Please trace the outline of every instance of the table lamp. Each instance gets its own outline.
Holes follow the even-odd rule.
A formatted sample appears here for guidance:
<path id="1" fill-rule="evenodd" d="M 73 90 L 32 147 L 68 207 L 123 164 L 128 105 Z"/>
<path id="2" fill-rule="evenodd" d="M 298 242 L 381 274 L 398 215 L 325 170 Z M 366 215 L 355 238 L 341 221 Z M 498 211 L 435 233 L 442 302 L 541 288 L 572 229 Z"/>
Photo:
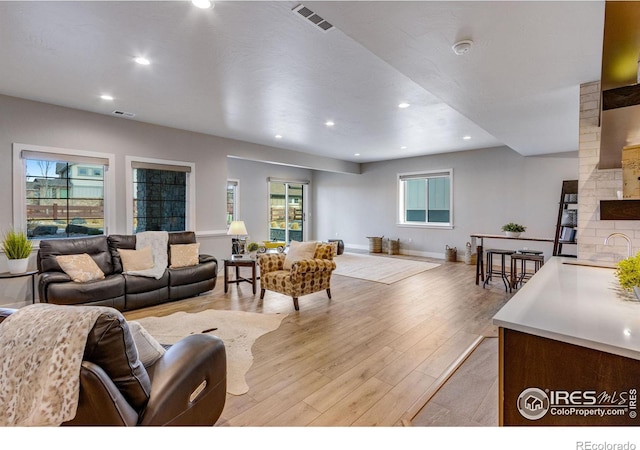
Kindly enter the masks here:
<path id="1" fill-rule="evenodd" d="M 248 235 L 245 225 L 243 221 L 232 221 L 227 232 L 227 235 L 235 235 L 235 238 L 232 239 L 232 254 L 236 255 L 242 253 L 241 243 L 239 237 L 240 235 L 244 236 Z"/>

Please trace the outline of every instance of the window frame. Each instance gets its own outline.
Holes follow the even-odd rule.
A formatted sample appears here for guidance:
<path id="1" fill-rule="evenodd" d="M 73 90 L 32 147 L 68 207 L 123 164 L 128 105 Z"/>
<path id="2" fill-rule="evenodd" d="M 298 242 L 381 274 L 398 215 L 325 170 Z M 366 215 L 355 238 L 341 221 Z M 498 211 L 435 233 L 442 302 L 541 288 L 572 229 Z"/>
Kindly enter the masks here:
<path id="1" fill-rule="evenodd" d="M 239 220 L 240 214 L 240 180 L 228 178 L 227 180 L 226 191 L 228 194 L 228 188 L 231 183 L 235 184 L 235 192 L 233 202 L 233 216 L 232 221 Z M 230 225 L 228 218 L 225 218 L 226 228 L 228 229 Z M 227 204 L 225 200 L 225 210 Z"/>
<path id="2" fill-rule="evenodd" d="M 63 161 L 74 161 L 74 158 L 99 158 L 108 160 L 108 165 L 105 169 L 103 179 L 104 213 L 104 235 L 108 235 L 111 230 L 115 229 L 115 180 L 116 176 L 115 169 L 115 154 L 76 149 L 61 148 L 20 143 L 12 143 L 13 161 L 13 228 L 17 230 L 26 230 L 27 220 L 26 209 L 26 161 L 22 156 L 22 151 L 31 151 L 53 155 Z M 32 239 L 36 247 L 41 239 Z"/>
<path id="3" fill-rule="evenodd" d="M 125 176 L 126 214 L 125 213 L 127 230 L 127 234 L 134 234 L 133 221 L 133 163 L 143 163 L 162 165 L 187 167 L 191 170 L 186 174 L 186 186 L 187 192 L 185 210 L 186 214 L 185 221 L 185 231 L 195 231 L 195 163 L 182 161 L 167 160 L 154 158 L 131 156 L 125 156 L 125 162 L 126 172 Z"/>
<path id="4" fill-rule="evenodd" d="M 454 229 L 454 216 L 453 212 L 454 208 L 453 201 L 454 196 L 453 181 L 453 168 L 448 169 L 430 170 L 414 172 L 397 173 L 397 214 L 396 219 L 398 227 L 421 228 Z M 405 207 L 406 203 L 405 182 L 408 179 L 420 179 L 439 178 L 444 176 L 449 178 L 449 222 L 444 223 L 438 222 L 409 222 L 405 221 L 406 213 Z M 428 193 L 426 202 L 427 219 L 428 221 Z"/>

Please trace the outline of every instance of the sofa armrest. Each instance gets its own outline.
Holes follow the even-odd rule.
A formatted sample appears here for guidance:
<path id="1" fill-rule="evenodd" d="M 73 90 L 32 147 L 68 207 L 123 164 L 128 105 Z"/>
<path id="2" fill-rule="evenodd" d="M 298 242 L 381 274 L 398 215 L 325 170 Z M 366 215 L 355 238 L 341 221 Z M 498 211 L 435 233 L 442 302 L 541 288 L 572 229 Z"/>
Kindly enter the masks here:
<path id="1" fill-rule="evenodd" d="M 268 253 L 259 255 L 258 260 L 259 265 L 261 273 L 266 273 L 279 270 L 283 270 L 284 262 L 286 255 L 281 253 Z"/>
<path id="2" fill-rule="evenodd" d="M 336 267 L 335 261 L 327 259 L 309 259 L 307 260 L 303 260 L 297 261 L 292 264 L 291 275 L 293 278 L 297 275 L 305 273 L 320 272 L 332 272 Z"/>
<path id="3" fill-rule="evenodd" d="M 150 398 L 141 420 L 140 425 L 213 425 L 219 417 L 224 407 L 226 395 L 226 353 L 222 340 L 212 335 L 197 334 L 188 336 L 171 346 L 157 362 L 148 368 L 152 386 Z"/>
<path id="4" fill-rule="evenodd" d="M 136 425 L 139 417 L 137 413 L 126 400 L 112 380 L 100 366 L 88 361 L 82 361 L 80 376 L 80 391 L 78 405 L 75 418 L 61 425 L 89 426 L 132 426 Z"/>
<path id="5" fill-rule="evenodd" d="M 55 283 L 64 283 L 73 281 L 66 273 L 62 272 L 55 272 L 44 272 L 40 274 L 38 284 L 38 289 L 40 302 L 48 302 L 47 291 L 48 285 Z"/>
<path id="6" fill-rule="evenodd" d="M 0 324 L 5 319 L 15 312 L 17 311 L 17 309 L 9 308 L 0 308 Z"/>
<path id="7" fill-rule="evenodd" d="M 206 254 L 200 254 L 199 257 L 199 262 L 200 264 L 208 262 L 214 262 L 217 264 L 218 262 L 216 258 L 214 256 Z"/>

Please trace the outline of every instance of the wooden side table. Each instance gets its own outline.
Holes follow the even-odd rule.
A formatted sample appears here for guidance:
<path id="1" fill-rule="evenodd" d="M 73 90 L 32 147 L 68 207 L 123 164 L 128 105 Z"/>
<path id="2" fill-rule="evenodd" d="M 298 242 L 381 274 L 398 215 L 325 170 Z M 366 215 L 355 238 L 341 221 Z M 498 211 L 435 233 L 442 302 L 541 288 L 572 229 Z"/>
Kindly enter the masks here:
<path id="1" fill-rule="evenodd" d="M 35 304 L 35 275 L 39 273 L 38 270 L 30 270 L 32 271 L 27 271 L 23 273 L 15 274 L 9 273 L 11 272 L 6 272 L 0 273 L 0 279 L 7 279 L 18 278 L 22 277 L 31 276 L 32 292 L 32 303 Z"/>
<path id="2" fill-rule="evenodd" d="M 256 269 L 256 259 L 248 258 L 237 258 L 232 257 L 232 258 L 224 260 L 224 293 L 227 293 L 229 284 L 232 283 L 238 284 L 241 282 L 247 282 L 252 284 L 253 294 L 256 294 L 256 286 L 257 282 Z M 252 271 L 251 274 L 251 278 L 245 278 L 240 276 L 240 267 L 250 267 Z M 228 268 L 235 267 L 235 279 L 230 279 Z"/>

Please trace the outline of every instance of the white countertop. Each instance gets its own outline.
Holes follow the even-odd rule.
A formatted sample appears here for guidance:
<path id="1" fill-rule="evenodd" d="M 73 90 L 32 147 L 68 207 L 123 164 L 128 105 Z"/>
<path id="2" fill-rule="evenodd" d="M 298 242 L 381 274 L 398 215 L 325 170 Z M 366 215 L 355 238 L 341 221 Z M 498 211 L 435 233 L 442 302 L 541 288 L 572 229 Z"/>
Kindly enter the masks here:
<path id="1" fill-rule="evenodd" d="M 640 304 L 633 294 L 621 289 L 613 269 L 575 265 L 575 259 L 556 257 L 552 257 L 507 303 L 493 318 L 494 325 L 506 328 L 640 360 Z M 574 264 L 563 264 L 564 260 Z"/>

